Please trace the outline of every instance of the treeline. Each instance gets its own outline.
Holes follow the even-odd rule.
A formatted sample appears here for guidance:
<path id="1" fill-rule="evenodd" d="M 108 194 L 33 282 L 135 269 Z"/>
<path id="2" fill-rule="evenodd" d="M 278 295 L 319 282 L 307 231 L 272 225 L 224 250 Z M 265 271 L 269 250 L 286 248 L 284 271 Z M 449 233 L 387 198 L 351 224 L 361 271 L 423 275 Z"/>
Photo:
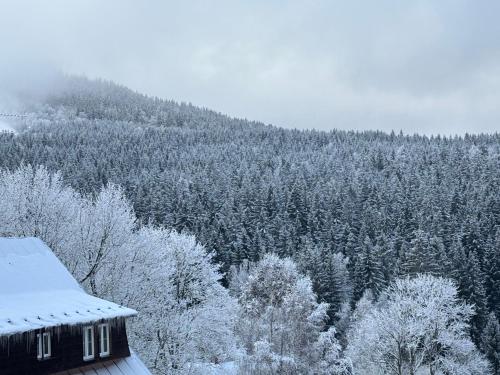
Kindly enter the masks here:
<path id="1" fill-rule="evenodd" d="M 372 132 L 359 133 L 339 131 L 328 132 L 287 130 L 230 118 L 208 110 L 143 96 L 108 82 L 94 82 L 72 78 L 64 89 L 48 98 L 36 111 L 17 135 L 0 134 L 0 168 L 16 169 L 21 163 L 42 164 L 51 170 L 60 170 L 66 181 L 81 193 L 96 194 L 102 186 L 112 182 L 121 185 L 140 220 L 191 233 L 207 248 L 216 251 L 215 261 L 221 263 L 224 271 L 247 260 L 256 261 L 269 252 L 296 259 L 301 271 L 310 276 L 321 301 L 329 303 L 330 323 L 335 323 L 343 301 L 353 305 L 368 288 L 377 296 L 397 277 L 425 273 L 452 278 L 459 286 L 459 295 L 477 308 L 471 331 L 477 344 L 491 312 L 500 316 L 500 134 L 457 137 L 428 137 Z M 346 273 L 340 278 L 335 270 L 345 263 Z"/>

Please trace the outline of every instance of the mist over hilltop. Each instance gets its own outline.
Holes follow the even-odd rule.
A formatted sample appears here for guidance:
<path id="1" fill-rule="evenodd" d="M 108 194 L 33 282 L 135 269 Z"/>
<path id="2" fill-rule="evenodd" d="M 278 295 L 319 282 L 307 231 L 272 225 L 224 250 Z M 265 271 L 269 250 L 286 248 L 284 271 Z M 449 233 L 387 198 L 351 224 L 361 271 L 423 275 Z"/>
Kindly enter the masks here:
<path id="1" fill-rule="evenodd" d="M 334 1 L 300 2 L 221 2 L 209 5 L 203 1 L 191 0 L 182 2 L 154 1 L 146 5 L 128 1 L 52 1 L 48 3 L 31 0 L 4 3 L 0 17 L 1 75 L 6 75 L 18 85 L 19 79 L 38 88 L 47 70 L 112 80 L 146 94 L 180 102 L 188 102 L 236 117 L 250 119 L 286 128 L 403 131 L 409 134 L 456 134 L 492 132 L 498 129 L 500 114 L 498 107 L 500 67 L 499 25 L 495 16 L 500 10 L 497 2 L 443 1 L 438 3 L 424 0 L 396 5 L 389 0 L 371 4 L 357 1 L 348 3 Z"/>

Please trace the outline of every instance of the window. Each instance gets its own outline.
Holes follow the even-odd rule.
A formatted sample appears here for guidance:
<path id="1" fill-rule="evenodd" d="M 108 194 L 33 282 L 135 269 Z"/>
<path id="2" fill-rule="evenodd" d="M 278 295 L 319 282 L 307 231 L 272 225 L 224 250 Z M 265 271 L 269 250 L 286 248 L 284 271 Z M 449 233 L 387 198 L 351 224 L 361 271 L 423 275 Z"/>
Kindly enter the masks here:
<path id="1" fill-rule="evenodd" d="M 47 359 L 51 357 L 51 339 L 50 332 L 46 332 L 41 334 L 37 334 L 37 358 L 40 360 Z"/>
<path id="2" fill-rule="evenodd" d="M 99 326 L 100 332 L 99 331 L 100 337 L 100 356 L 102 357 L 109 356 L 110 354 L 110 341 L 109 324 L 102 324 Z"/>
<path id="3" fill-rule="evenodd" d="M 92 326 L 88 326 L 83 328 L 83 338 L 84 354 L 83 359 L 86 361 L 93 360 L 94 358 L 94 327 Z"/>

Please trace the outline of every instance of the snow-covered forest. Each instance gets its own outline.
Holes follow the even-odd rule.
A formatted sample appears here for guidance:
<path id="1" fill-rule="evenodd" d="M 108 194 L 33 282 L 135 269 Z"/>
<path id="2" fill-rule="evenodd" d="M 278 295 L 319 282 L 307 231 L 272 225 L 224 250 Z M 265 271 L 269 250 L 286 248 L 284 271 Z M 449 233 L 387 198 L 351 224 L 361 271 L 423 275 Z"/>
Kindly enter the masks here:
<path id="1" fill-rule="evenodd" d="M 190 105 L 149 98 L 109 82 L 69 78 L 61 88 L 42 100 L 30 100 L 24 109 L 31 114 L 16 124 L 17 133 L 0 132 L 0 236 L 37 236 L 46 242 L 90 293 L 136 308 L 140 315 L 130 325 L 131 345 L 157 374 L 207 373 L 209 368 L 251 374 L 500 374 L 500 134 L 448 138 L 398 134 L 287 130 L 226 116 Z"/>

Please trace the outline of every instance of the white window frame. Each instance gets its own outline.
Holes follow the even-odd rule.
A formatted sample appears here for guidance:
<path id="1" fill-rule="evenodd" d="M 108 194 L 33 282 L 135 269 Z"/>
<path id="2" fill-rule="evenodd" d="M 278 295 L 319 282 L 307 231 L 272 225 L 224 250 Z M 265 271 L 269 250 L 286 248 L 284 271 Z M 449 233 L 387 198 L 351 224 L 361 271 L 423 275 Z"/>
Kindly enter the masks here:
<path id="1" fill-rule="evenodd" d="M 45 332 L 43 333 L 37 334 L 37 357 L 40 361 L 41 360 L 47 359 L 51 357 L 51 336 L 50 332 Z M 45 338 L 47 338 L 47 345 L 45 345 Z"/>
<path id="2" fill-rule="evenodd" d="M 100 353 L 100 357 L 106 357 L 110 355 L 110 334 L 109 323 L 99 324 L 99 333 Z M 104 330 L 105 329 L 107 334 L 106 336 L 106 340 L 104 340 Z M 106 341 L 107 350 L 104 350 L 104 344 Z"/>
<path id="3" fill-rule="evenodd" d="M 85 326 L 83 329 L 83 360 L 85 361 L 89 361 L 94 359 L 95 357 L 95 348 L 94 331 L 94 327 L 92 326 Z M 89 330 L 91 333 L 90 343 L 91 345 L 91 352 L 89 352 L 89 338 L 88 334 Z"/>

